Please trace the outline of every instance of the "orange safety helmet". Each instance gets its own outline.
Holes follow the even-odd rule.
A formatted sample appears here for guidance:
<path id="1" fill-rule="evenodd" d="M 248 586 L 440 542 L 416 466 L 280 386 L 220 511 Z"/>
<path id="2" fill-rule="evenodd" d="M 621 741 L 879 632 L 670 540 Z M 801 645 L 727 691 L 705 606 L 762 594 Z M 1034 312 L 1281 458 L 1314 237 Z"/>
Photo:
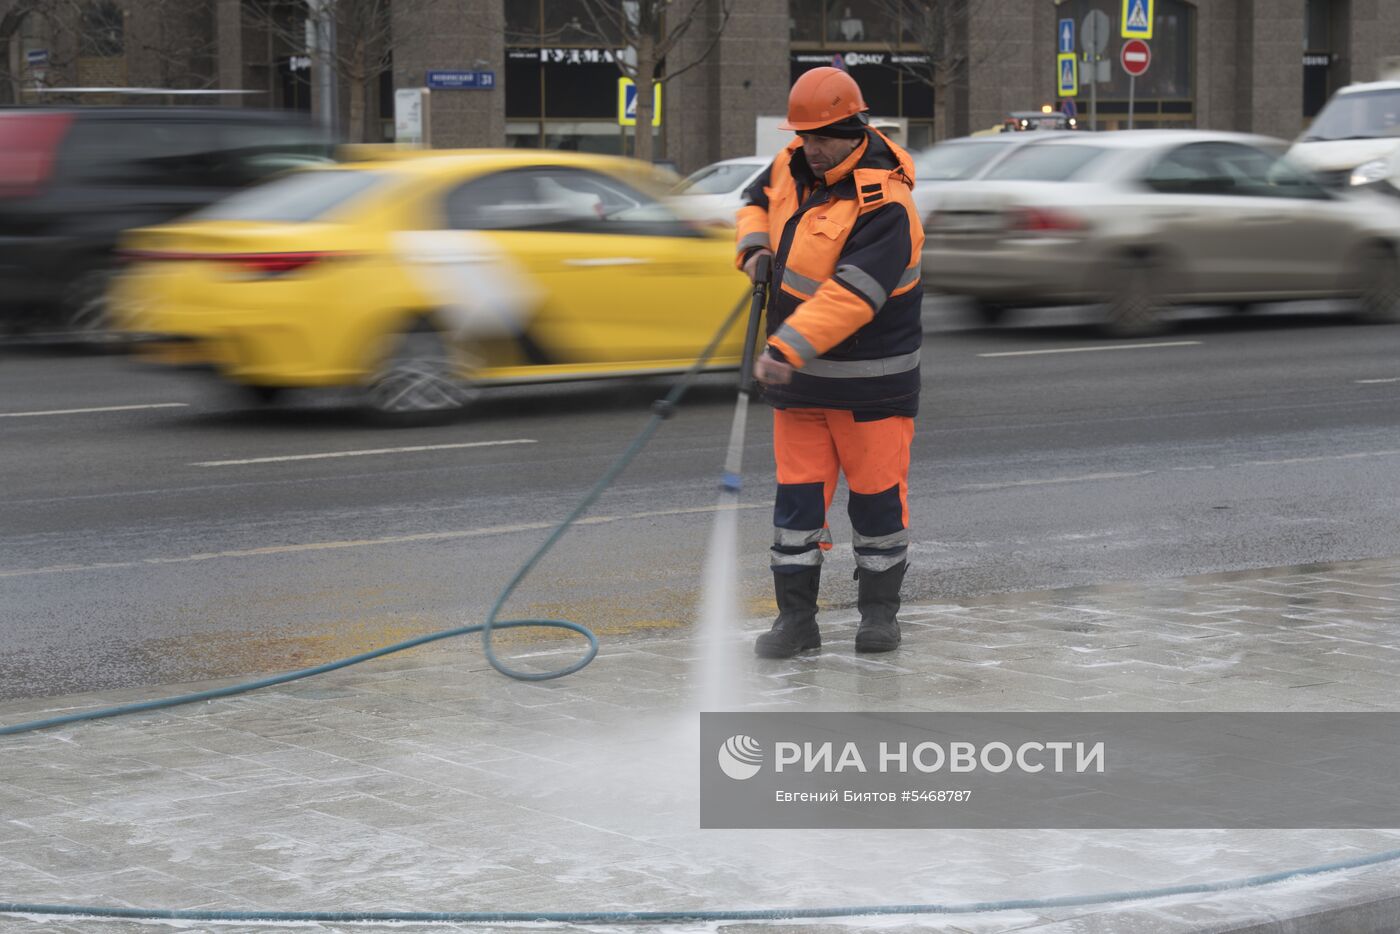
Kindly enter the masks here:
<path id="1" fill-rule="evenodd" d="M 815 130 L 844 120 L 868 109 L 858 85 L 846 71 L 833 67 L 825 66 L 809 70 L 802 74 L 793 85 L 789 97 L 787 120 L 779 125 L 779 129 L 802 132 Z"/>

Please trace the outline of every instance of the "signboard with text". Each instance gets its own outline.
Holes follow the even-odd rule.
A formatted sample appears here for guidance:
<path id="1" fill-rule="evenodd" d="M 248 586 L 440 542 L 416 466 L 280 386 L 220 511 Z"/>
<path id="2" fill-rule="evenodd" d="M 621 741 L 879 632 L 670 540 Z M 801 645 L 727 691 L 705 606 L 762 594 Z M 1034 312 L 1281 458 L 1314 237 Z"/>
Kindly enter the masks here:
<path id="1" fill-rule="evenodd" d="M 432 89 L 474 89 L 489 90 L 495 88 L 495 73 L 491 71 L 469 70 L 429 70 L 426 75 L 426 86 Z"/>

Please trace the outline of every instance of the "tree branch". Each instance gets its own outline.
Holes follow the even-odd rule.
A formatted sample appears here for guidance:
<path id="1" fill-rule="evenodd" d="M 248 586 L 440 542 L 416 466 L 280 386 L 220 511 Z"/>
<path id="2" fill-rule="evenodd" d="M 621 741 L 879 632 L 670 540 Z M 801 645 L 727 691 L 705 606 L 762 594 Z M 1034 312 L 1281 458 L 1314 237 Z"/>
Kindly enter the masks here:
<path id="1" fill-rule="evenodd" d="M 694 20 L 699 7 L 705 0 L 694 0 L 691 7 L 690 11 L 679 18 L 676 26 L 663 38 L 658 41 L 657 47 L 662 57 L 685 34 Z"/>
<path id="2" fill-rule="evenodd" d="M 601 47 L 606 48 L 617 43 L 610 36 L 609 30 L 604 27 L 605 22 L 613 27 L 613 33 L 622 37 L 624 45 L 631 45 L 625 10 L 618 4 L 599 3 L 595 0 L 581 0 L 593 26 L 593 32 L 584 31 L 587 36 Z M 635 80 L 637 76 L 636 68 L 628 64 L 622 56 L 615 56 L 616 62 L 623 75 Z"/>
<path id="3" fill-rule="evenodd" d="M 721 20 L 704 51 L 688 63 L 671 70 L 665 76 L 656 79 L 662 83 L 676 78 L 706 61 L 717 45 L 730 18 L 737 0 L 722 0 L 721 7 Z"/>

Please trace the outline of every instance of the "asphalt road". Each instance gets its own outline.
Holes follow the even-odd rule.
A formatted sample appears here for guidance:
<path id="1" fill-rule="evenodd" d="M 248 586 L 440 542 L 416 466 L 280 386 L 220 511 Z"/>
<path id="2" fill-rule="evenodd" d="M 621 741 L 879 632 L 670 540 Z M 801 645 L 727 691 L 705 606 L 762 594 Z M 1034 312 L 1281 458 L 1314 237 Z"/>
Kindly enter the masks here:
<path id="1" fill-rule="evenodd" d="M 332 400 L 303 400 L 270 412 L 242 410 L 202 381 L 137 367 L 119 356 L 79 355 L 55 346 L 0 346 L 0 699 L 278 671 L 324 661 L 416 634 L 481 620 L 505 582 L 641 428 L 666 383 L 605 383 L 497 391 L 458 424 L 435 429 L 375 430 Z M 992 331 L 968 328 L 953 307 L 935 304 L 927 312 L 923 401 L 911 472 L 912 566 L 905 593 L 909 601 L 1393 555 L 1400 551 L 1400 327 L 1360 326 L 1307 309 L 1185 321 L 1168 334 L 1145 341 L 1104 341 L 1072 310 L 1024 315 L 1037 325 Z M 633 628 L 692 624 L 733 405 L 732 379 L 707 377 L 679 414 L 522 587 L 504 616 L 561 616 L 594 626 L 603 637 Z M 771 608 L 766 552 L 773 481 L 766 407 L 751 409 L 739 559 L 746 609 L 758 616 Z M 823 598 L 840 607 L 855 601 L 848 544 L 830 554 Z M 840 493 L 831 522 L 837 543 L 850 540 Z"/>

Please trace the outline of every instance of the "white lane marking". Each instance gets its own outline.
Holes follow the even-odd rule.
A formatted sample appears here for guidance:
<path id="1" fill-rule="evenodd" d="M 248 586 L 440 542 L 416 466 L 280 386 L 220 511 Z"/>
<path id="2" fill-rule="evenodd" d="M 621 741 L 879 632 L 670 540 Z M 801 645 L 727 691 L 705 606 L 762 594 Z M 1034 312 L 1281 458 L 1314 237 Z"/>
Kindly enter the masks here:
<path id="1" fill-rule="evenodd" d="M 1191 346 L 1201 345 L 1202 341 L 1175 341 L 1171 342 L 1162 342 L 1116 345 L 1090 346 L 1039 350 L 1008 352 L 982 353 L 976 356 L 987 358 L 996 357 L 1008 357 L 1089 352 L 1146 349 Z"/>
<path id="2" fill-rule="evenodd" d="M 1395 378 L 1390 378 L 1368 379 L 1354 380 L 1358 384 L 1379 384 L 1400 382 L 1400 377 Z"/>
<path id="3" fill-rule="evenodd" d="M 1034 486 L 1092 481 L 1123 479 L 1146 476 L 1157 472 L 1153 470 L 1131 472 L 1103 473 L 1084 475 L 1014 481 L 999 483 L 975 484 L 959 487 L 963 491 L 980 491 Z"/>
<path id="4" fill-rule="evenodd" d="M 188 407 L 188 403 L 158 403 L 156 404 L 145 404 L 81 408 L 56 410 L 0 413 L 0 418 L 33 417 L 112 412 L 182 407 Z"/>
<path id="5" fill-rule="evenodd" d="M 129 561 L 58 565 L 43 567 L 0 570 L 0 579 L 63 573 L 134 568 L 199 562 L 222 559 L 252 557 L 392 545 L 438 542 L 505 534 L 553 530 L 557 522 L 538 522 L 365 539 L 315 542 L 243 549 L 165 557 L 155 557 Z M 714 512 L 735 509 L 771 509 L 771 505 L 757 504 L 735 504 L 681 508 L 607 516 L 587 517 L 578 521 L 576 525 L 597 525 L 636 520 Z"/>
<path id="6" fill-rule="evenodd" d="M 393 448 L 369 449 L 231 460 L 196 462 L 189 465 L 200 467 L 219 467 L 336 458 L 472 448 L 478 447 L 538 443 L 533 439 L 510 439 L 504 440 L 399 447 Z"/>
<path id="7" fill-rule="evenodd" d="M 1400 449 L 1385 450 L 1305 457 L 1237 462 L 1229 465 L 1233 467 L 1244 466 L 1273 466 L 1299 464 L 1343 460 L 1350 460 L 1374 457 L 1382 457 L 1400 455 Z"/>
<path id="8" fill-rule="evenodd" d="M 1222 465 L 1190 465 L 1170 467 L 1171 471 L 1194 471 L 1257 467 L 1283 466 L 1334 461 L 1343 461 L 1379 457 L 1400 456 L 1400 449 L 1381 450 L 1283 459 L 1232 462 Z M 979 492 L 1045 485 L 1134 478 L 1152 475 L 1160 471 L 1154 470 L 1145 471 L 1104 473 L 1062 477 L 966 485 L 954 488 L 952 492 Z"/>

